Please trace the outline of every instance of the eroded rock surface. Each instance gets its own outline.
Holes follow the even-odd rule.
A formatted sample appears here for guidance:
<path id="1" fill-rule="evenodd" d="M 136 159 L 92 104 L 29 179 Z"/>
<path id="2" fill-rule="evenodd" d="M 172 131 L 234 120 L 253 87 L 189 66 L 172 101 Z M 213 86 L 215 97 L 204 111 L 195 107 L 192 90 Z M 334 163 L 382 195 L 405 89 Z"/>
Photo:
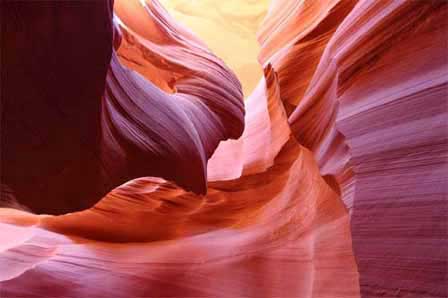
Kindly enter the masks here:
<path id="1" fill-rule="evenodd" d="M 202 2 L 163 1 L 181 22 L 195 25 L 188 29 L 173 19 L 158 1 L 115 0 L 113 15 L 111 2 L 99 1 L 80 5 L 7 1 L 2 6 L 3 53 L 2 84 L 9 83 L 2 97 L 2 201 L 0 211 L 0 296 L 11 297 L 343 297 L 447 297 L 447 157 L 448 5 L 442 1 L 273 0 L 265 13 L 264 8 L 242 0 L 240 14 L 228 12 L 237 2 L 216 5 L 206 0 Z M 256 16 L 267 13 L 257 32 L 261 50 L 258 57 L 262 78 L 244 102 L 239 79 L 244 81 L 236 59 L 225 57 L 236 74 L 211 52 L 222 37 L 213 35 L 214 28 L 223 28 L 230 40 L 222 53 L 230 53 L 232 38 L 239 42 L 254 32 L 253 23 L 242 22 L 242 15 Z M 42 35 L 42 47 L 35 51 L 42 59 L 31 58 L 33 37 Z M 216 7 L 209 20 L 206 13 L 194 11 L 194 7 Z M 235 38 L 229 25 L 241 27 L 244 34 Z M 220 23 L 223 14 L 236 22 Z M 255 6 L 261 10 L 253 13 L 243 10 Z M 209 30 L 200 24 L 213 24 Z"/>

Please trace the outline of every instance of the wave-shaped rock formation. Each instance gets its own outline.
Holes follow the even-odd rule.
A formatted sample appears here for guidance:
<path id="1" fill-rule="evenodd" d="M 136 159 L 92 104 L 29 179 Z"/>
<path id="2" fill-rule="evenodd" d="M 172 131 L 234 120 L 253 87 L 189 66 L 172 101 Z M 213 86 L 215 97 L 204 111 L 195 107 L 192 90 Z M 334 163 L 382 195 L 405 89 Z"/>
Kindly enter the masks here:
<path id="1" fill-rule="evenodd" d="M 285 298 L 418 297 L 447 298 L 448 243 L 447 239 L 448 81 L 448 3 L 444 1 L 290 0 L 246 1 L 114 0 L 84 1 L 1 1 L 1 88 L 0 297 L 278 297 Z"/>

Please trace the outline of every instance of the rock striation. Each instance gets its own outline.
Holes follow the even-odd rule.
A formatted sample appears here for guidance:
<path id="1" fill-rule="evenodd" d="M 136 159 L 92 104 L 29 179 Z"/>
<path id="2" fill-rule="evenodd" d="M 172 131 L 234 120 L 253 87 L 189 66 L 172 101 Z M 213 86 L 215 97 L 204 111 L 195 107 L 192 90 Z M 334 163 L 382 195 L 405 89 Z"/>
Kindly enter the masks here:
<path id="1" fill-rule="evenodd" d="M 271 13 L 278 16 L 278 20 L 267 17 L 259 38 L 263 44 L 260 59 L 263 63 L 270 63 L 278 72 L 280 84 L 280 95 L 290 113 L 289 124 L 298 141 L 313 152 L 322 175 L 330 185 L 339 185 L 344 203 L 350 209 L 353 247 L 359 270 L 362 297 L 444 297 L 448 294 L 446 284 L 448 255 L 446 234 L 447 228 L 447 115 L 448 83 L 447 6 L 443 1 L 312 1 L 299 5 L 294 1 L 274 1 Z M 290 34 L 271 35 L 272 27 Z M 307 75 L 298 79 L 296 69 Z M 299 30 L 300 34 L 291 34 L 295 30 Z"/>
<path id="2" fill-rule="evenodd" d="M 258 31 L 260 74 L 247 53 L 253 53 L 254 24 L 243 21 L 243 16 L 263 15 L 263 3 L 251 14 L 251 3 L 242 0 L 219 4 L 203 1 L 114 0 L 77 3 L 49 3 L 5 1 L 2 5 L 2 85 L 7 87 L 2 95 L 2 193 L 0 213 L 0 297 L 298 297 L 302 298 L 401 297 L 447 297 L 447 196 L 448 4 L 442 1 L 272 0 Z M 251 48 L 238 59 L 225 58 L 237 75 L 214 53 L 221 42 L 215 28 L 222 28 L 230 43 L 223 46 L 223 55 L 230 53 L 232 37 L 237 45 L 246 37 Z M 244 101 L 240 80 L 244 82 L 246 94 L 251 81 L 242 70 L 250 59 L 254 78 L 262 77 Z M 214 7 L 209 20 L 205 10 L 194 11 L 195 7 Z M 35 49 L 32 42 L 40 38 L 42 46 Z M 221 22 L 222 10 L 226 11 L 227 24 Z M 242 35 L 233 35 L 235 27 L 241 28 Z M 192 32 L 178 21 L 191 25 Z"/>

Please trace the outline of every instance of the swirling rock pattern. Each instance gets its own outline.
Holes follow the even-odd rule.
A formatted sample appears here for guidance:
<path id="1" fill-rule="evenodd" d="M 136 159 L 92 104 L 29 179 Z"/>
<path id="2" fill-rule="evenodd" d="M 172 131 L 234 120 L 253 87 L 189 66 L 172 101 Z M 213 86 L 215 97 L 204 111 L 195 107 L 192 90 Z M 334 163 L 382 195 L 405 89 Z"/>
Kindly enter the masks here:
<path id="1" fill-rule="evenodd" d="M 114 7 L 107 0 L 81 5 L 6 1 L 1 27 L 5 29 L 2 80 L 7 86 L 2 111 L 2 205 L 0 209 L 0 295 L 7 297 L 286 297 L 447 297 L 447 186 L 448 5 L 443 1 L 272 0 L 270 4 L 232 1 L 220 4 L 207 1 L 162 1 L 179 20 L 192 27 L 204 41 L 171 17 L 158 0 L 115 0 Z M 210 51 L 226 56 L 230 53 L 232 36 L 237 44 L 247 38 L 249 49 L 238 58 L 224 57 L 239 77 Z M 256 22 L 266 13 L 258 31 L 260 74 L 248 54 L 257 50 L 252 41 L 255 23 L 244 21 L 242 15 Z M 32 39 L 42 38 L 41 60 L 31 59 Z M 248 88 L 261 74 L 261 80 L 244 101 L 239 79 Z M 216 50 L 223 38 L 212 32 L 221 27 L 229 41 L 222 52 Z M 252 77 L 241 70 L 250 60 Z M 70 33 L 74 37 L 69 44 L 59 37 Z M 85 30 L 73 31 L 71 25 L 80 23 Z M 207 20 L 208 10 L 194 11 L 199 7 L 213 8 Z M 242 35 L 233 36 L 235 27 L 241 28 Z M 41 143 L 24 143 L 23 136 Z"/>
<path id="2" fill-rule="evenodd" d="M 124 35 L 116 28 L 113 34 L 111 3 L 105 2 L 100 5 L 47 3 L 43 5 L 36 3 L 6 2 L 6 73 L 5 80 L 6 90 L 2 139 L 2 163 L 7 170 L 2 172 L 2 183 L 10 187 L 19 200 L 36 212 L 61 213 L 88 208 L 113 188 L 131 179 L 146 176 L 159 176 L 176 182 L 185 189 L 200 193 L 206 192 L 207 162 L 220 140 L 239 137 L 243 130 L 244 119 L 243 101 L 240 83 L 223 62 L 214 56 L 197 40 L 169 20 L 168 16 L 156 1 L 144 7 L 137 1 L 116 2 L 117 15 L 127 22 L 129 12 L 135 12 L 129 25 L 121 28 Z M 121 41 L 132 40 L 132 45 L 120 56 L 133 60 L 126 52 L 134 50 L 150 61 L 158 61 L 156 67 L 170 72 L 174 76 L 169 82 L 176 90 L 176 94 L 168 94 L 120 64 L 111 46 L 114 35 L 118 48 Z M 88 47 L 70 57 L 50 57 L 52 50 L 64 53 L 67 47 L 76 47 L 65 42 L 60 35 L 69 34 L 77 22 L 81 22 L 90 35 L 85 37 L 81 27 L 76 29 L 73 44 L 78 40 L 94 44 L 96 37 L 103 43 L 92 50 Z M 38 30 L 47 32 L 46 38 L 40 41 L 44 57 L 20 59 L 33 49 L 26 33 Z M 49 71 L 52 75 L 47 79 L 40 73 L 47 60 L 55 61 Z M 92 14 L 99 14 L 98 22 L 105 28 L 103 33 L 99 25 L 82 22 Z M 40 21 L 39 13 L 58 15 L 53 24 Z M 56 26 L 61 29 L 53 34 L 46 26 Z M 91 61 L 80 59 L 93 50 Z M 23 76 L 31 88 L 21 87 Z M 96 78 L 79 76 L 84 71 Z M 68 77 L 63 75 L 65 68 L 71 69 Z M 22 75 L 23 69 L 28 69 L 29 75 Z M 31 142 L 22 141 L 30 135 Z M 143 37 L 145 45 L 138 43 Z M 38 117 L 44 117 L 46 121 L 39 121 Z M 89 32 L 90 26 L 98 29 Z M 71 93 L 66 98 L 60 94 Z M 83 14 L 86 9 L 90 11 L 88 15 Z M 90 82 L 84 87 L 83 80 Z M 38 99 L 27 104 L 33 97 Z M 169 50 L 162 45 L 170 45 Z M 76 52 L 71 48 L 68 53 Z"/>
<path id="3" fill-rule="evenodd" d="M 358 262 L 362 295 L 366 297 L 386 296 L 443 297 L 447 295 L 446 281 L 447 255 L 446 245 L 447 211 L 446 197 L 447 117 L 448 46 L 446 41 L 448 9 L 444 1 L 361 1 L 353 7 L 353 1 L 329 1 L 326 7 L 330 9 L 327 14 L 322 15 L 322 8 L 313 14 L 315 3 L 304 4 L 298 13 L 310 20 L 309 32 L 281 43 L 266 44 L 266 48 L 284 46 L 273 55 L 264 59 L 279 69 L 279 80 L 290 81 L 293 74 L 288 68 L 288 62 L 294 64 L 293 56 L 305 56 L 297 65 L 313 76 L 306 78 L 296 86 L 281 88 L 281 96 L 292 112 L 289 121 L 298 141 L 314 152 L 323 176 L 335 178 L 340 186 L 343 200 L 350 209 L 354 252 Z"/>

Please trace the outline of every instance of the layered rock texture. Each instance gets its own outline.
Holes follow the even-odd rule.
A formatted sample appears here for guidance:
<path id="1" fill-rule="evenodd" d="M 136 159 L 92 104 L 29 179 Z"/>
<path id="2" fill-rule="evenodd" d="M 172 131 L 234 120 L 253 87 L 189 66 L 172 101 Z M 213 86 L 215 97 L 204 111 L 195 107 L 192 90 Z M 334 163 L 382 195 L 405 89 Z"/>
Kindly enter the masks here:
<path id="1" fill-rule="evenodd" d="M 246 1 L 115 0 L 83 1 L 1 1 L 1 102 L 0 297 L 279 297 L 283 298 L 420 297 L 447 297 L 448 243 L 447 239 L 448 81 L 448 3 L 444 1 L 296 0 Z"/>

